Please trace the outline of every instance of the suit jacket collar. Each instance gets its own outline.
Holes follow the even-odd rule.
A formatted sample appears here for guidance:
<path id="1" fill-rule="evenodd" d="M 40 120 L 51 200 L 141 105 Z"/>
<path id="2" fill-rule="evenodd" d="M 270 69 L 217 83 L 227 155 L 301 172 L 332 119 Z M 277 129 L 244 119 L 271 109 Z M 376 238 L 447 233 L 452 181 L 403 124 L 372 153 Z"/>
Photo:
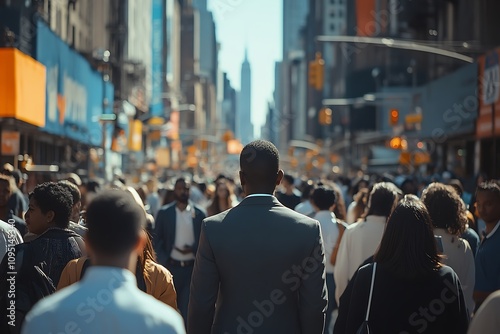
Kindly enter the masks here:
<path id="1" fill-rule="evenodd" d="M 252 197 L 247 197 L 242 200 L 239 204 L 239 206 L 254 205 L 275 205 L 282 206 L 282 204 L 278 201 L 276 197 L 272 196 L 250 196 Z"/>

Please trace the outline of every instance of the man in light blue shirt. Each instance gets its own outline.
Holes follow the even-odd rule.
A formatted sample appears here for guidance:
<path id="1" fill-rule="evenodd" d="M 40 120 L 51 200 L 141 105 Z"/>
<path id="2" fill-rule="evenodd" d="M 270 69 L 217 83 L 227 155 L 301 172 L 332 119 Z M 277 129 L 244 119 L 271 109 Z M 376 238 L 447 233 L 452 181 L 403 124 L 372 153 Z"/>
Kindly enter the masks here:
<path id="1" fill-rule="evenodd" d="M 93 265 L 87 269 L 82 280 L 39 302 L 28 314 L 22 329 L 22 333 L 150 333 L 185 334 L 183 321 L 178 312 L 138 289 L 134 273 L 138 254 L 143 252 L 146 240 L 144 229 L 146 218 L 144 212 L 129 194 L 121 190 L 109 190 L 97 195 L 87 209 L 87 223 L 88 231 L 86 239 L 87 250 L 91 257 Z"/>

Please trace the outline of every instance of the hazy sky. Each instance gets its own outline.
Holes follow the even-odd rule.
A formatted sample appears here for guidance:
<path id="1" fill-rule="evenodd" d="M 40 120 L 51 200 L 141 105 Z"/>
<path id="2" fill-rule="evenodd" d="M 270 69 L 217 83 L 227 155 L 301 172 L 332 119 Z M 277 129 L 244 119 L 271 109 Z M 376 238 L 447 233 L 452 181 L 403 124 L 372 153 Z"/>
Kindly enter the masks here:
<path id="1" fill-rule="evenodd" d="M 241 66 L 244 58 L 245 47 L 248 47 L 248 56 L 251 68 L 252 76 L 252 120 L 256 135 L 260 135 L 260 127 L 264 124 L 267 111 L 267 102 L 272 99 L 272 95 L 274 88 L 274 70 L 275 62 L 281 60 L 282 56 L 282 0 L 209 0 L 208 7 L 213 13 L 216 24 L 217 41 L 222 45 L 219 54 L 219 65 L 222 71 L 227 72 L 233 87 L 239 90 Z"/>

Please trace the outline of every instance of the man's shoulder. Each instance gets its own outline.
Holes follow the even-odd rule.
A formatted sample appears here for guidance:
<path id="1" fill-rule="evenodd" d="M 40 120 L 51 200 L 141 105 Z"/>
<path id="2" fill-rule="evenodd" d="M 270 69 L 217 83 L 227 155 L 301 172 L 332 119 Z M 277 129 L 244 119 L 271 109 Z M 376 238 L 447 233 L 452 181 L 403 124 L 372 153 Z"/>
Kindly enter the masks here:
<path id="1" fill-rule="evenodd" d="M 35 305 L 29 313 L 28 317 L 31 318 L 36 317 L 50 313 L 60 314 L 60 313 L 70 309 L 74 310 L 82 302 L 82 298 L 75 294 L 78 290 L 79 284 L 81 283 L 77 282 L 51 295 L 44 298 L 37 303 Z"/>
<path id="2" fill-rule="evenodd" d="M 175 210 L 175 204 L 176 204 L 175 202 L 171 202 L 171 203 L 166 204 L 160 207 L 159 212 L 158 210 L 158 215 L 161 212 L 169 211 L 171 210 Z"/>

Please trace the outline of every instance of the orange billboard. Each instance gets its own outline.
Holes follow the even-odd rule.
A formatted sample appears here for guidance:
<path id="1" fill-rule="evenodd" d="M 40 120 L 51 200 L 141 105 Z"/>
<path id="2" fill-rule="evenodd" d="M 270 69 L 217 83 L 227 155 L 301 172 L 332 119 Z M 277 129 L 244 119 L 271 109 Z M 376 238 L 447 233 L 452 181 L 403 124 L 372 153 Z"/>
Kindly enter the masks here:
<path id="1" fill-rule="evenodd" d="M 45 127 L 46 85 L 46 70 L 44 66 L 29 56 L 14 48 L 0 48 L 0 80 L 0 117 L 5 117 L 14 118 L 39 127 Z"/>
<path id="2" fill-rule="evenodd" d="M 479 109 L 479 113 L 476 125 L 476 138 L 489 138 L 493 136 L 493 134 L 498 135 L 500 134 L 500 62 L 500 48 L 478 58 L 479 74 L 479 85 L 478 89 Z"/>
<path id="3" fill-rule="evenodd" d="M 366 37 L 373 36 L 377 34 L 379 28 L 380 22 L 377 22 L 377 18 L 375 14 L 376 10 L 376 0 L 356 0 L 356 21 L 357 35 Z"/>

